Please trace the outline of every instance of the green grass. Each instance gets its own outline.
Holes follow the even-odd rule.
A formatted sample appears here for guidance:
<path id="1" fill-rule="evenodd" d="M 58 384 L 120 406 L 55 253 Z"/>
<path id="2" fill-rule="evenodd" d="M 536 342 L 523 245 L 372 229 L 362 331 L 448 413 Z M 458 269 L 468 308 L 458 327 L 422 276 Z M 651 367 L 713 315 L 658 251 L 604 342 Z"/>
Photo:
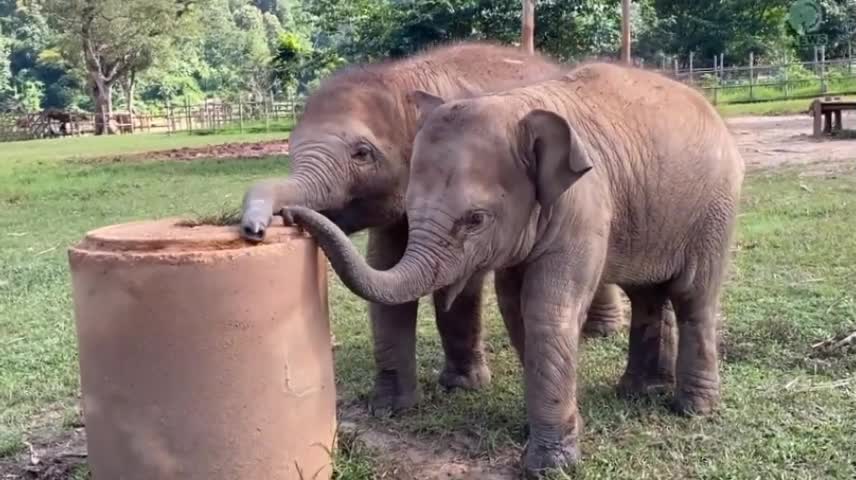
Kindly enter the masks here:
<path id="1" fill-rule="evenodd" d="M 856 200 L 856 172 L 830 177 L 800 178 L 793 173 L 755 174 L 747 180 L 736 258 L 724 298 L 726 360 L 723 367 L 724 408 L 710 419 L 683 419 L 670 414 L 663 398 L 629 402 L 618 399 L 612 390 L 623 368 L 628 344 L 624 336 L 583 345 L 579 404 L 587 422 L 582 444 L 585 462 L 575 478 L 835 478 L 856 478 L 853 448 L 856 443 L 856 355 L 849 353 L 814 354 L 811 345 L 829 337 L 856 330 L 856 270 L 856 226 L 852 214 Z M 73 409 L 78 391 L 77 362 L 65 249 L 92 228 L 124 221 L 184 214 L 215 215 L 239 204 L 244 188 L 254 179 L 286 172 L 287 159 L 90 164 L 63 161 L 62 157 L 90 154 L 94 148 L 58 149 L 46 141 L 28 157 L 20 157 L 15 169 L 0 169 L 0 357 L 0 456 L 19 450 L 29 425 L 46 409 Z M 435 384 L 436 371 L 442 367 L 441 350 L 430 308 L 420 309 L 419 365 L 423 400 L 418 408 L 400 418 L 376 422 L 441 444 L 462 431 L 476 439 L 471 455 L 487 458 L 505 455 L 523 442 L 524 411 L 520 371 L 502 326 L 492 295 L 485 309 L 487 344 L 495 381 L 485 392 L 447 395 Z M 370 392 L 373 366 L 365 304 L 348 292 L 331 276 L 331 313 L 340 347 L 336 354 L 337 377 L 344 397 L 363 400 Z M 384 465 L 356 442 L 348 441 L 337 455 L 337 479 L 376 479 Z"/>
<path id="2" fill-rule="evenodd" d="M 721 104 L 717 106 L 718 111 L 725 117 L 754 116 L 772 116 L 796 114 L 806 114 L 814 98 L 808 99 L 782 100 L 747 103 Z M 856 99 L 856 97 L 850 96 L 841 97 L 848 100 Z"/>
<path id="3" fill-rule="evenodd" d="M 209 145 L 237 142 L 250 142 L 279 139 L 288 134 L 285 128 L 272 129 L 270 133 L 263 131 L 246 131 L 242 134 L 230 126 L 227 130 L 214 132 L 196 131 L 192 134 L 180 133 L 170 135 L 162 133 L 105 136 L 97 137 L 73 137 L 0 143 L 0 173 L 16 165 L 30 165 L 34 163 L 55 161 L 61 159 L 84 158 L 133 154 L 137 153 L 186 147 L 199 147 Z"/>

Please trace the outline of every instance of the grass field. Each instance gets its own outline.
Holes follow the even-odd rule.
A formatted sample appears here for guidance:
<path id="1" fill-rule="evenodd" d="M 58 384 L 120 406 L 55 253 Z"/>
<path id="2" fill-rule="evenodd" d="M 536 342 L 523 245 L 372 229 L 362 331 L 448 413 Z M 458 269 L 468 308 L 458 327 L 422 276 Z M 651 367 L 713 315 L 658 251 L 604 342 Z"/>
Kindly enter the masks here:
<path id="1" fill-rule="evenodd" d="M 88 136 L 0 143 L 0 173 L 20 165 L 31 166 L 40 162 L 50 162 L 62 159 L 69 159 L 87 157 L 104 157 L 186 147 L 197 147 L 235 142 L 253 142 L 280 139 L 288 135 L 281 129 L 273 129 L 270 133 L 261 128 L 256 128 L 243 134 L 231 127 L 224 132 L 196 131 L 191 134 L 179 133 L 171 135 L 159 133 L 92 137 Z"/>
<path id="2" fill-rule="evenodd" d="M 856 171 L 825 177 L 800 178 L 793 172 L 754 174 L 747 179 L 734 266 L 724 299 L 726 322 L 723 372 L 724 406 L 710 419 L 684 419 L 671 415 L 660 397 L 631 403 L 617 398 L 612 390 L 625 364 L 627 337 L 585 343 L 582 353 L 580 396 L 586 429 L 582 444 L 586 462 L 574 478 L 856 479 L 856 350 L 816 352 L 811 345 L 856 330 L 856 270 L 852 269 L 856 253 Z M 40 142 L 7 146 L 0 156 L 0 457 L 20 450 L 29 430 L 47 421 L 60 430 L 75 422 L 78 386 L 76 353 L 65 249 L 92 228 L 116 222 L 181 214 L 207 214 L 238 205 L 245 186 L 256 178 L 287 172 L 287 159 L 89 164 L 65 160 L 87 154 L 112 154 L 179 145 L 175 137 L 141 136 Z M 429 307 L 421 310 L 419 352 L 423 401 L 417 409 L 397 419 L 376 420 L 378 424 L 442 445 L 458 432 L 477 439 L 469 453 L 476 458 L 499 458 L 523 443 L 524 412 L 519 369 L 491 295 L 486 308 L 488 344 L 494 382 L 485 392 L 447 395 L 436 386 L 435 377 L 443 358 Z M 364 399 L 371 388 L 372 365 L 365 306 L 332 277 L 331 312 L 340 347 L 335 356 L 341 393 L 348 399 Z M 349 442 L 337 461 L 337 479 L 377 479 L 387 466 L 373 453 Z M 192 137 L 192 141 L 222 141 L 228 137 Z"/>
<path id="3" fill-rule="evenodd" d="M 723 117 L 755 116 L 772 116 L 796 114 L 806 114 L 813 100 L 814 99 L 801 99 L 797 100 L 781 100 L 750 103 L 742 103 L 722 104 L 717 106 L 717 109 Z M 853 101 L 856 97 L 852 96 L 842 96 L 843 99 Z"/>

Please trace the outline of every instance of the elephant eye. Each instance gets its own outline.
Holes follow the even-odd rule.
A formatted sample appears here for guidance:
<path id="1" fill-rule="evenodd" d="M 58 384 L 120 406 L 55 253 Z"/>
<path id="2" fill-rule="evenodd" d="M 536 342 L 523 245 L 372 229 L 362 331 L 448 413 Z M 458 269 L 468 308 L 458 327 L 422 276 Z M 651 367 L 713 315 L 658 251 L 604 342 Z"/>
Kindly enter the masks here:
<path id="1" fill-rule="evenodd" d="M 352 156 L 353 159 L 358 162 L 365 163 L 374 161 L 373 149 L 369 144 L 361 143 L 356 145 L 353 151 Z"/>
<path id="2" fill-rule="evenodd" d="M 462 222 L 468 230 L 473 231 L 478 229 L 485 225 L 488 219 L 488 213 L 482 210 L 472 210 L 465 215 Z"/>

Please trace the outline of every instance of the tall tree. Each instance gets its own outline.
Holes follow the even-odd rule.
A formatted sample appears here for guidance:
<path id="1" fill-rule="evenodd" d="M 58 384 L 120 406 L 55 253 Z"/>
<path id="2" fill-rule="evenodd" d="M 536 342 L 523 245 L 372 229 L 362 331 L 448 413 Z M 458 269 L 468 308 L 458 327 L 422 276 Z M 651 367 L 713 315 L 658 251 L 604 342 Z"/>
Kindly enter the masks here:
<path id="1" fill-rule="evenodd" d="M 89 91 L 95 105 L 96 134 L 113 133 L 110 124 L 113 90 L 116 83 L 122 79 L 127 79 L 130 83 L 128 90 L 132 93 L 136 74 L 148 67 L 158 52 L 165 48 L 170 48 L 172 36 L 186 25 L 193 16 L 194 4 L 203 0 L 42 0 L 49 19 L 65 39 L 63 53 L 70 60 L 82 68 L 86 73 Z"/>

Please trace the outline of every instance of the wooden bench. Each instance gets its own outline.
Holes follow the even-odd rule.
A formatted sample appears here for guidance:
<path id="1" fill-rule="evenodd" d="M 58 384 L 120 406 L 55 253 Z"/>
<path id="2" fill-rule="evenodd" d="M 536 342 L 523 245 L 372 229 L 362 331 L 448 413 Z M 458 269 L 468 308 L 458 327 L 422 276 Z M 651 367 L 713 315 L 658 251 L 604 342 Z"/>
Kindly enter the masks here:
<path id="1" fill-rule="evenodd" d="M 846 110 L 856 110 L 856 101 L 844 101 L 839 98 L 827 98 L 813 100 L 810 111 L 814 119 L 814 136 L 818 137 L 838 131 L 843 130 L 842 117 L 842 112 Z"/>

